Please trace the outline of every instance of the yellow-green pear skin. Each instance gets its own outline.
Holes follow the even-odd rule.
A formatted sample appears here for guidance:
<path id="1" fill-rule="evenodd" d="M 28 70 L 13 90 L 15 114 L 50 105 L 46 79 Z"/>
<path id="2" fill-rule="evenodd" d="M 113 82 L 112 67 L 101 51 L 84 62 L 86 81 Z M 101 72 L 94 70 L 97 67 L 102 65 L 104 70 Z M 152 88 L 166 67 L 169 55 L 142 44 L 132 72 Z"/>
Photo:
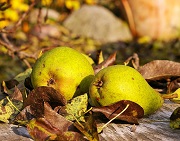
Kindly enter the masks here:
<path id="1" fill-rule="evenodd" d="M 89 89 L 90 103 L 94 106 L 107 106 L 117 102 L 121 100 L 129 100 L 134 102 L 140 105 L 144 110 L 144 115 L 148 115 L 153 113 L 162 106 L 162 105 L 164 101 L 160 94 L 152 88 L 138 71 L 131 67 L 123 65 L 114 65 L 103 69 L 96 74 L 91 84 Z"/>
<path id="2" fill-rule="evenodd" d="M 89 86 L 94 76 L 94 71 L 91 65 L 85 57 L 79 52 L 69 47 L 56 47 L 42 54 L 40 58 L 38 58 L 33 67 L 31 75 L 31 81 L 34 88 L 41 86 L 48 86 L 52 87 L 57 90 L 64 96 L 66 100 L 70 100 L 73 96 L 81 94 L 88 92 Z"/>

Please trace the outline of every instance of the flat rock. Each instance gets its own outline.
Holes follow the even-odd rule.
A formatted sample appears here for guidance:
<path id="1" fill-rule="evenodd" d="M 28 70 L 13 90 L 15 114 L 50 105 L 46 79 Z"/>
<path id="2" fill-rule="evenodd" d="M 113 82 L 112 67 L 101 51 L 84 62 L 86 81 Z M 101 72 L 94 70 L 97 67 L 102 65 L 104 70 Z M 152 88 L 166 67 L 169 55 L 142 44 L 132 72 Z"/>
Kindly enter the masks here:
<path id="1" fill-rule="evenodd" d="M 93 5 L 83 5 L 79 10 L 72 12 L 72 14 L 63 22 L 64 26 L 74 33 L 83 36 L 93 38 L 93 39 L 101 41 L 105 43 L 106 42 L 113 42 L 120 41 L 131 40 L 132 38 L 128 27 L 127 24 L 120 19 L 115 16 L 112 12 L 105 8 L 101 6 Z"/>
<path id="2" fill-rule="evenodd" d="M 3 141 L 33 141 L 30 137 L 30 136 L 27 131 L 25 127 L 20 127 L 16 125 L 8 124 L 0 123 L 0 140 Z"/>
<path id="3" fill-rule="evenodd" d="M 153 114 L 148 117 L 141 119 L 139 123 L 141 123 L 139 125 L 121 124 L 117 124 L 113 123 L 108 126 L 105 128 L 104 129 L 102 134 L 101 132 L 100 139 L 102 141 L 149 141 L 179 141 L 180 137 L 180 130 L 176 129 L 176 130 L 171 129 L 169 125 L 169 118 L 174 110 L 178 107 L 180 106 L 180 104 L 177 104 L 167 101 L 166 100 L 163 106 L 160 110 Z"/>
<path id="4" fill-rule="evenodd" d="M 148 117 L 143 118 L 138 122 L 141 124 L 137 125 L 123 124 L 111 123 L 106 127 L 104 128 L 102 133 L 100 135 L 99 133 L 100 141 L 179 141 L 180 137 L 180 130 L 174 130 L 169 127 L 169 118 L 172 113 L 176 108 L 180 106 L 180 104 L 177 104 L 167 101 L 166 100 L 162 108 L 155 113 L 151 115 Z M 19 127 L 16 125 L 0 123 L 0 140 L 3 141 L 20 141 L 18 140 L 25 141 L 32 141 L 25 127 Z M 100 126 L 102 125 L 97 125 Z"/>

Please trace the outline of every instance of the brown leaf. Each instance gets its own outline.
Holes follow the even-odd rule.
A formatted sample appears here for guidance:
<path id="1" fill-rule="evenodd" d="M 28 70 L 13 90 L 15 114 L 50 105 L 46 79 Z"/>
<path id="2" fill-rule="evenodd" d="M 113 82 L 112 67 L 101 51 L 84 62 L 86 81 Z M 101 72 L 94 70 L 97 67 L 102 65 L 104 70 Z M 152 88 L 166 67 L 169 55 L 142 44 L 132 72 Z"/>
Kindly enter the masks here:
<path id="1" fill-rule="evenodd" d="M 152 61 L 140 67 L 138 71 L 141 73 L 146 80 L 154 80 L 167 79 L 173 77 L 180 77 L 180 63 L 166 60 L 156 60 Z"/>
<path id="2" fill-rule="evenodd" d="M 11 89 L 18 85 L 20 83 L 16 80 L 14 79 L 10 79 L 12 80 L 4 81 L 5 85 L 4 85 L 2 81 L 1 86 L 1 92 L 3 92 L 7 93 L 7 89 Z"/>
<path id="3" fill-rule="evenodd" d="M 75 132 L 75 128 L 72 128 L 73 126 L 72 122 L 66 119 L 65 118 L 54 111 L 46 101 L 44 104 L 44 118 L 38 118 L 31 120 L 29 124 L 27 124 L 27 128 L 30 134 L 36 141 L 47 140 L 66 141 L 86 141 L 83 136 L 83 135 L 79 134 L 81 133 Z"/>
<path id="4" fill-rule="evenodd" d="M 27 106 L 16 116 L 15 121 L 19 123 L 18 124 L 22 125 L 26 125 L 30 120 L 34 118 L 33 114 L 31 110 L 30 106 L 31 105 Z"/>
<path id="5" fill-rule="evenodd" d="M 137 69 L 139 68 L 139 57 L 137 53 L 135 53 L 127 59 L 124 63 L 125 64 L 129 64 L 130 60 L 131 61 L 134 68 Z"/>
<path id="6" fill-rule="evenodd" d="M 36 88 L 30 92 L 27 98 L 24 102 L 24 107 L 28 106 L 29 104 L 31 109 L 32 114 L 36 117 L 42 117 L 44 112 L 44 102 L 51 102 L 51 105 L 65 105 L 67 102 L 63 96 L 57 91 L 53 88 L 51 87 L 41 86 Z"/>
<path id="7" fill-rule="evenodd" d="M 62 134 L 57 136 L 56 141 L 89 141 L 83 137 L 84 136 L 78 133 L 79 132 L 68 131 L 67 132 L 63 132 Z"/>
<path id="8" fill-rule="evenodd" d="M 171 93 L 175 91 L 179 88 L 180 88 L 180 77 L 170 82 L 167 87 L 168 91 L 167 93 Z"/>
<path id="9" fill-rule="evenodd" d="M 95 66 L 94 67 L 94 71 L 96 75 L 101 69 L 102 69 L 106 67 L 110 66 L 114 64 L 116 60 L 116 56 L 117 52 L 115 52 L 112 54 L 105 60 L 101 63 Z"/>
<path id="10" fill-rule="evenodd" d="M 129 123 L 138 124 L 138 118 L 142 118 L 144 115 L 144 111 L 142 107 L 135 103 L 131 101 L 127 100 L 124 100 L 120 101 L 112 105 L 108 106 L 97 107 L 93 107 L 92 111 L 95 112 L 99 112 L 105 115 L 109 120 L 113 118 L 118 114 L 129 104 L 129 105 L 128 109 L 119 116 L 115 119 L 117 119 L 128 122 Z"/>
<path id="11" fill-rule="evenodd" d="M 99 141 L 98 133 L 97 130 L 97 126 L 93 116 L 91 112 L 89 116 L 87 116 L 86 120 L 87 121 L 80 124 L 77 122 L 74 123 L 74 126 L 83 134 L 84 134 L 89 141 Z"/>
<path id="12" fill-rule="evenodd" d="M 68 131 L 68 127 L 73 124 L 73 123 L 62 116 L 53 110 L 47 102 L 45 102 L 44 105 L 44 118 L 50 122 L 52 126 L 56 127 L 57 128 L 61 131 L 63 132 Z"/>
<path id="13" fill-rule="evenodd" d="M 10 98 L 13 99 L 20 101 L 24 101 L 23 100 L 22 94 L 18 87 L 15 86 L 15 88 L 13 94 L 9 95 Z"/>
<path id="14" fill-rule="evenodd" d="M 51 140 L 55 140 L 57 136 L 57 134 L 61 134 L 61 131 L 58 129 L 52 126 L 50 122 L 49 122 L 44 118 L 38 118 L 36 119 L 32 119 L 27 125 L 27 129 L 32 138 L 37 141 L 48 140 L 48 139 Z"/>

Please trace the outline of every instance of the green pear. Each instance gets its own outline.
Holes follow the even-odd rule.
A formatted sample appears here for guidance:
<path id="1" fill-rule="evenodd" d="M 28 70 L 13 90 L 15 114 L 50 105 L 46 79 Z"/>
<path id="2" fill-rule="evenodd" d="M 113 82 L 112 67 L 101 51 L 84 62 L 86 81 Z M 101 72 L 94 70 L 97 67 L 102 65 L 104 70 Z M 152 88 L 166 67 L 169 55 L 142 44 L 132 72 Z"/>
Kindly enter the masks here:
<path id="1" fill-rule="evenodd" d="M 85 57 L 89 62 L 91 65 L 94 65 L 95 62 L 94 61 L 91 57 L 83 53 L 82 52 L 83 57 L 84 55 Z"/>
<path id="2" fill-rule="evenodd" d="M 129 100 L 134 102 L 140 105 L 144 110 L 144 114 L 147 115 L 153 113 L 162 106 L 162 105 L 164 101 L 160 94 L 151 87 L 142 76 L 138 71 L 131 67 L 123 65 L 114 65 L 103 69 L 96 74 L 91 84 L 89 89 L 90 103 L 94 106 L 107 106 L 115 103 L 121 100 Z"/>
<path id="3" fill-rule="evenodd" d="M 41 86 L 48 86 L 52 87 L 58 91 L 64 96 L 66 100 L 72 99 L 74 95 L 75 96 L 88 92 L 88 89 L 93 77 L 94 77 L 94 71 L 91 65 L 87 59 L 79 52 L 69 47 L 57 47 L 53 49 L 46 52 L 40 56 L 35 63 L 32 70 L 31 77 L 31 81 L 34 88 Z"/>

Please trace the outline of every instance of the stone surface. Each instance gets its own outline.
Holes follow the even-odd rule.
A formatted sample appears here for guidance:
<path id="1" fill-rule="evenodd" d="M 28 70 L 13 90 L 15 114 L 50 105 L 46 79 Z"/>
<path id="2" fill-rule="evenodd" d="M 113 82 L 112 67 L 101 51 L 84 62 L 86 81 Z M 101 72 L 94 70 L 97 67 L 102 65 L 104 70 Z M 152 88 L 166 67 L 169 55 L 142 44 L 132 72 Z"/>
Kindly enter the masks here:
<path id="1" fill-rule="evenodd" d="M 19 127 L 15 125 L 9 124 L 0 123 L 0 140 L 3 141 L 33 141 L 30 137 L 25 127 Z"/>
<path id="2" fill-rule="evenodd" d="M 72 31 L 72 32 L 82 36 L 88 37 L 104 42 L 112 42 L 129 40 L 132 38 L 128 27 L 123 21 L 118 18 L 114 16 L 114 14 L 107 9 L 101 6 L 94 5 L 94 6 L 87 5 L 83 5 L 78 11 L 75 11 L 65 20 L 64 25 L 67 28 Z"/>
<path id="3" fill-rule="evenodd" d="M 179 104 L 175 104 L 171 102 L 167 101 L 166 101 L 162 108 L 160 110 L 153 114 L 148 117 L 141 119 L 139 125 L 122 124 L 112 123 L 108 125 L 108 126 L 104 128 L 103 132 L 99 135 L 100 139 L 100 141 L 167 141 L 179 141 L 180 137 L 180 130 L 174 130 L 169 127 L 169 118 L 172 113 L 176 108 L 180 106 Z M 25 127 L 19 127 L 15 125 L 1 123 L 0 126 L 0 140 L 3 141 L 32 141 Z"/>
<path id="4" fill-rule="evenodd" d="M 162 108 L 160 110 L 153 114 L 148 117 L 141 119 L 139 123 L 141 123 L 139 125 L 121 124 L 115 124 L 113 123 L 103 130 L 103 133 L 101 133 L 100 138 L 101 141 L 147 141 L 179 141 L 180 137 L 180 130 L 174 130 L 169 127 L 169 118 L 172 113 L 174 110 L 175 109 L 180 106 L 179 104 L 175 104 L 168 101 L 166 101 Z"/>

